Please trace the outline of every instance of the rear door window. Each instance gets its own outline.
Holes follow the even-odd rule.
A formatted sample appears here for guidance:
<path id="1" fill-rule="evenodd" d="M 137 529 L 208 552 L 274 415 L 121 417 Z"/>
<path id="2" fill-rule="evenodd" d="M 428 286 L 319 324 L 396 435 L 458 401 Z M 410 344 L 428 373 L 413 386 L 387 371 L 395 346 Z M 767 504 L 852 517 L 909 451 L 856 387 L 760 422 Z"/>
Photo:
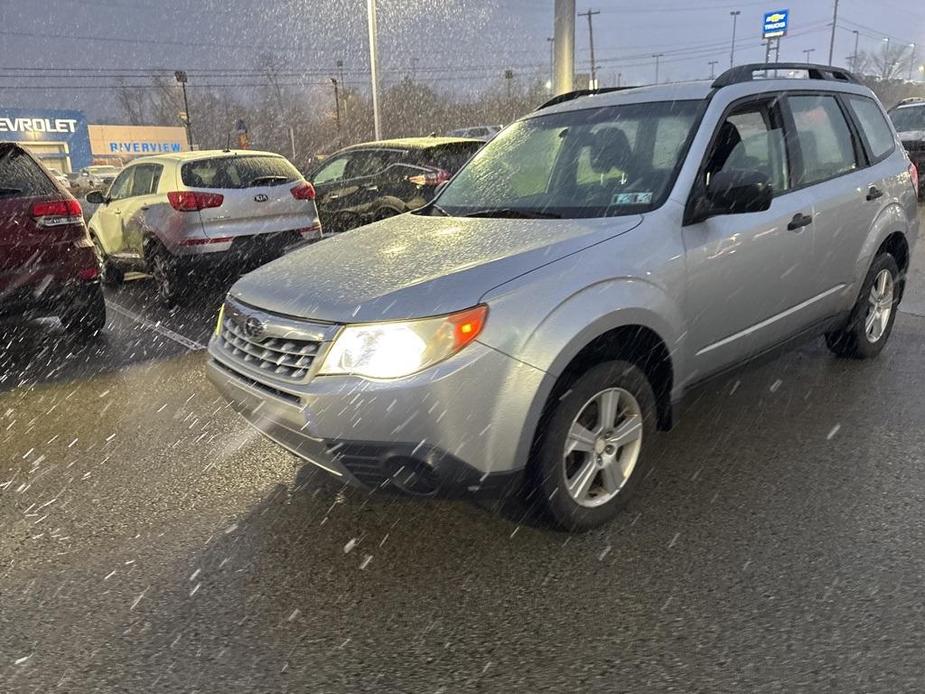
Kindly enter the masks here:
<path id="1" fill-rule="evenodd" d="M 865 137 L 873 159 L 878 160 L 886 156 L 895 149 L 895 142 L 893 132 L 877 103 L 866 97 L 852 95 L 847 97 L 847 102 Z"/>
<path id="2" fill-rule="evenodd" d="M 387 150 L 364 150 L 355 153 L 346 164 L 344 174 L 346 180 L 371 176 L 380 173 L 390 164 L 400 159 L 400 153 Z"/>
<path id="3" fill-rule="evenodd" d="M 286 184 L 299 180 L 301 176 L 294 166 L 285 159 L 280 157 L 253 155 L 231 156 L 197 160 L 183 164 L 181 168 L 181 179 L 184 185 L 191 188 L 220 189 L 241 189 Z"/>
<path id="4" fill-rule="evenodd" d="M 0 198 L 9 197 L 33 197 L 49 195 L 57 193 L 57 189 L 39 165 L 34 162 L 29 156 L 17 147 L 0 144 Z"/>
<path id="5" fill-rule="evenodd" d="M 858 168 L 851 132 L 835 97 L 830 95 L 798 95 L 788 97 L 796 128 L 796 133 L 802 156 L 803 170 L 798 173 L 797 185 L 808 185 L 825 181 L 849 172 Z"/>
<path id="6" fill-rule="evenodd" d="M 138 196 L 156 194 L 162 170 L 162 166 L 158 164 L 147 164 L 136 166 L 133 181 L 131 196 Z"/>

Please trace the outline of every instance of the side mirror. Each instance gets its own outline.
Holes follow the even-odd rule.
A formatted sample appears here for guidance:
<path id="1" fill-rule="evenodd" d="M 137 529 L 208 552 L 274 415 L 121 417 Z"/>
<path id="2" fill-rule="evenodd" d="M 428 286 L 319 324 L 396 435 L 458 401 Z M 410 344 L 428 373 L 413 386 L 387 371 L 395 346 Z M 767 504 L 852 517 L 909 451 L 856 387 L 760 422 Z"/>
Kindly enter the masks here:
<path id="1" fill-rule="evenodd" d="M 107 202 L 106 198 L 102 191 L 96 190 L 88 193 L 85 198 L 88 203 L 99 205 L 106 204 Z"/>
<path id="2" fill-rule="evenodd" d="M 768 177 L 762 172 L 751 170 L 731 170 L 718 172 L 713 175 L 707 189 L 707 195 L 710 205 L 709 214 L 714 215 L 750 213 L 764 211 L 770 208 L 773 198 L 773 188 Z"/>
<path id="3" fill-rule="evenodd" d="M 449 181 L 447 180 L 442 182 L 437 185 L 434 191 L 434 195 L 435 197 L 441 193 L 445 188 L 448 185 Z"/>

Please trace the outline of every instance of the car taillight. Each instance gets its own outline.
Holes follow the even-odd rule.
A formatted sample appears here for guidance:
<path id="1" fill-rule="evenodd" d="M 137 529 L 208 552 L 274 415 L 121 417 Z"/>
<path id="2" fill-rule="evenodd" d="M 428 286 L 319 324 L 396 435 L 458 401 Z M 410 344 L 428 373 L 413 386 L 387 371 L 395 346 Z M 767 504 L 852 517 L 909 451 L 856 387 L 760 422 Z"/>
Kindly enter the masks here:
<path id="1" fill-rule="evenodd" d="M 909 171 L 916 194 L 917 196 L 920 191 L 921 182 L 919 178 L 919 173 L 917 168 L 915 164 L 910 162 L 909 167 Z"/>
<path id="2" fill-rule="evenodd" d="M 173 191 L 167 193 L 168 201 L 175 210 L 182 211 L 196 211 L 209 208 L 216 208 L 223 204 L 224 196 L 216 193 L 208 193 L 193 191 Z"/>
<path id="3" fill-rule="evenodd" d="M 411 183 L 420 186 L 437 186 L 447 181 L 451 178 L 451 174 L 443 169 L 438 169 L 417 175 L 409 176 L 407 180 Z"/>
<path id="4" fill-rule="evenodd" d="M 50 227 L 77 224 L 83 221 L 80 203 L 75 198 L 66 200 L 60 200 L 37 202 L 33 204 L 31 214 L 39 226 Z"/>
<path id="5" fill-rule="evenodd" d="M 298 200 L 315 200 L 316 196 L 316 191 L 312 184 L 303 181 L 291 189 L 290 191 L 293 197 Z"/>

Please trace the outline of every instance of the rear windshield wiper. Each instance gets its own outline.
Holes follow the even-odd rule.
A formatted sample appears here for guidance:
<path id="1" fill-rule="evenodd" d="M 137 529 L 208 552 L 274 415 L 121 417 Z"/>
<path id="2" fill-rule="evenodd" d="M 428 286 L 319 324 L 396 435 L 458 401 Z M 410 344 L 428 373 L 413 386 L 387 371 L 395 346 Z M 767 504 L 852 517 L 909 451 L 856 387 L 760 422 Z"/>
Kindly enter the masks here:
<path id="1" fill-rule="evenodd" d="M 252 179 L 249 183 L 247 187 L 255 187 L 261 184 L 268 184 L 288 182 L 290 180 L 289 177 L 278 175 L 268 175 Z"/>
<path id="2" fill-rule="evenodd" d="M 477 218 L 504 218 L 527 219 L 561 219 L 561 215 L 556 213 L 534 210 L 527 210 L 511 208 L 495 208 L 493 209 L 486 209 L 461 215 L 462 217 Z"/>
<path id="3" fill-rule="evenodd" d="M 10 187 L 0 187 L 0 195 L 19 195 L 23 193 L 22 189 Z"/>

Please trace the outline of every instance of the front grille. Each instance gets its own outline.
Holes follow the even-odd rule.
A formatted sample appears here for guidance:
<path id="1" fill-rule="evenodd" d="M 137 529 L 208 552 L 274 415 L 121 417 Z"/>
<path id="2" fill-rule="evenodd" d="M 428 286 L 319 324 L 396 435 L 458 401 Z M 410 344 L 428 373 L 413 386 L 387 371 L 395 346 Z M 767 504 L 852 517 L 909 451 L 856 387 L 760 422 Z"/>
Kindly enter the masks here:
<path id="1" fill-rule="evenodd" d="M 228 298 L 225 305 L 224 317 L 215 343 L 218 354 L 235 370 L 249 374 L 251 378 L 282 384 L 303 384 L 309 381 L 314 372 L 313 368 L 337 333 L 339 326 L 291 318 L 263 311 Z"/>
<path id="2" fill-rule="evenodd" d="M 295 382 L 304 381 L 319 351 L 321 342 L 273 337 L 255 339 L 246 335 L 243 328 L 236 324 L 231 317 L 224 319 L 220 336 L 220 344 L 230 355 L 244 364 L 280 379 Z"/>

